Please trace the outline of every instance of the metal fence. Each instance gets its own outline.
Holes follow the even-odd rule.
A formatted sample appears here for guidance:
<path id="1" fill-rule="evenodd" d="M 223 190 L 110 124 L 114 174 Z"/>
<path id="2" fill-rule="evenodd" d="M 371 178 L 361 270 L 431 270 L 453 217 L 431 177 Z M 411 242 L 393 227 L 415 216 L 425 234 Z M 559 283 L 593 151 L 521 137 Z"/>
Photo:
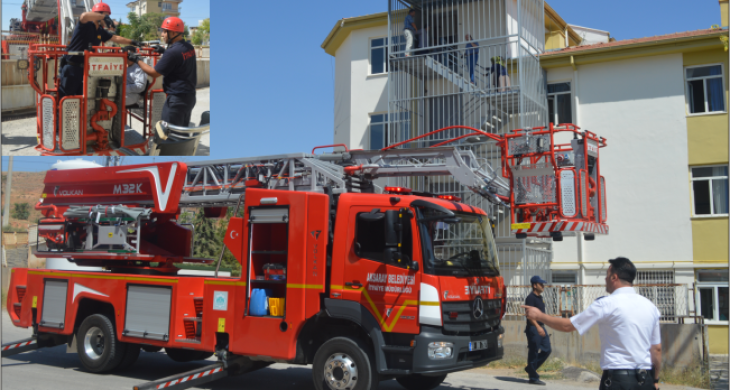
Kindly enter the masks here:
<path id="1" fill-rule="evenodd" d="M 2 31 L 1 35 L 3 50 L 2 59 L 28 59 L 28 48 L 30 44 L 58 44 L 58 37 L 46 34 L 24 32 L 18 31 Z"/>
<path id="2" fill-rule="evenodd" d="M 668 323 L 679 323 L 686 317 L 693 317 L 694 314 L 691 310 L 692 292 L 692 286 L 685 284 L 637 284 L 633 286 L 639 294 L 653 302 L 661 314 L 660 321 Z M 557 316 L 572 316 L 583 311 L 599 297 L 609 295 L 605 289 L 605 285 L 567 285 L 563 286 L 547 285 L 542 295 L 546 308 L 546 314 Z M 524 316 L 524 310 L 521 306 L 527 296 L 532 291 L 532 287 L 527 285 L 507 285 L 507 310 L 506 315 Z"/>

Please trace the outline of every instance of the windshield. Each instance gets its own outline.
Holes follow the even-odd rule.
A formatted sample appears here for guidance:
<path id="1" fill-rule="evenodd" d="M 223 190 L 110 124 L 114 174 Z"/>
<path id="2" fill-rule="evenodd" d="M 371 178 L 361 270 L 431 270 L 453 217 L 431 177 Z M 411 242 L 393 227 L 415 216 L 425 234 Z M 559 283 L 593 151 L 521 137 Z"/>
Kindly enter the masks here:
<path id="1" fill-rule="evenodd" d="M 419 229 L 422 242 L 423 252 L 424 271 L 429 274 L 440 275 L 469 276 L 499 276 L 499 269 L 496 246 L 487 217 L 482 215 L 457 212 L 454 217 L 445 214 L 436 210 L 426 208 L 418 210 Z"/>

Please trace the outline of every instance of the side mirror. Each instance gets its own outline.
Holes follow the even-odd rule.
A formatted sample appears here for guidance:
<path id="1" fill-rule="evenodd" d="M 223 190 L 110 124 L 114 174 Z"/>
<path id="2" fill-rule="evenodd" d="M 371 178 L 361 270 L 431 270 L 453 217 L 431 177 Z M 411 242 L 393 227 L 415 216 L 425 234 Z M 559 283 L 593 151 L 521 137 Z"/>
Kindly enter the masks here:
<path id="1" fill-rule="evenodd" d="M 414 260 L 410 262 L 409 267 L 410 269 L 414 271 L 418 271 L 419 269 L 419 263 L 416 261 Z"/>

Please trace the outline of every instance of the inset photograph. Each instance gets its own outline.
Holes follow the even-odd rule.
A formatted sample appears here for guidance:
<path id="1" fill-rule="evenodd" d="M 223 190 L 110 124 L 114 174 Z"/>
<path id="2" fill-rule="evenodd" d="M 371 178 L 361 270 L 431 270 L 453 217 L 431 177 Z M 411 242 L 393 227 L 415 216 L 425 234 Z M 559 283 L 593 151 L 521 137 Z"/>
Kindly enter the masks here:
<path id="1" fill-rule="evenodd" d="M 191 4 L 182 7 L 183 0 L 100 1 L 96 0 L 25 0 L 20 3 L 3 3 L 3 25 L 9 28 L 2 31 L 2 155 L 7 156 L 210 156 L 210 0 L 188 0 Z"/>

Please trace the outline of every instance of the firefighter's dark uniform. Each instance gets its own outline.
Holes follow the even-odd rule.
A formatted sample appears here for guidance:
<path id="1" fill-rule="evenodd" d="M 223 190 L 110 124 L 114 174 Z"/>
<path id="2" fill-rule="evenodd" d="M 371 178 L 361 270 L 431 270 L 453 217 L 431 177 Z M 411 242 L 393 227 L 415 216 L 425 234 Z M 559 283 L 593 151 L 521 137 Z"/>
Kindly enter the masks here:
<path id="1" fill-rule="evenodd" d="M 58 88 L 58 101 L 67 96 L 83 94 L 84 55 L 64 55 L 62 60 L 65 64 L 60 71 L 60 78 Z M 70 43 L 67 45 L 66 50 L 70 52 L 81 52 L 88 49 L 90 44 L 93 46 L 98 46 L 102 43 L 112 39 L 113 35 L 101 27 L 97 27 L 94 22 L 89 22 L 85 23 L 79 23 L 74 30 Z"/>
<path id="2" fill-rule="evenodd" d="M 162 120 L 170 124 L 185 127 L 189 126 L 192 110 L 196 103 L 196 97 L 197 71 L 195 51 L 192 45 L 186 41 L 182 40 L 172 44 L 167 48 L 162 57 L 154 67 L 155 71 L 163 76 L 163 89 L 167 96 L 162 112 Z"/>

